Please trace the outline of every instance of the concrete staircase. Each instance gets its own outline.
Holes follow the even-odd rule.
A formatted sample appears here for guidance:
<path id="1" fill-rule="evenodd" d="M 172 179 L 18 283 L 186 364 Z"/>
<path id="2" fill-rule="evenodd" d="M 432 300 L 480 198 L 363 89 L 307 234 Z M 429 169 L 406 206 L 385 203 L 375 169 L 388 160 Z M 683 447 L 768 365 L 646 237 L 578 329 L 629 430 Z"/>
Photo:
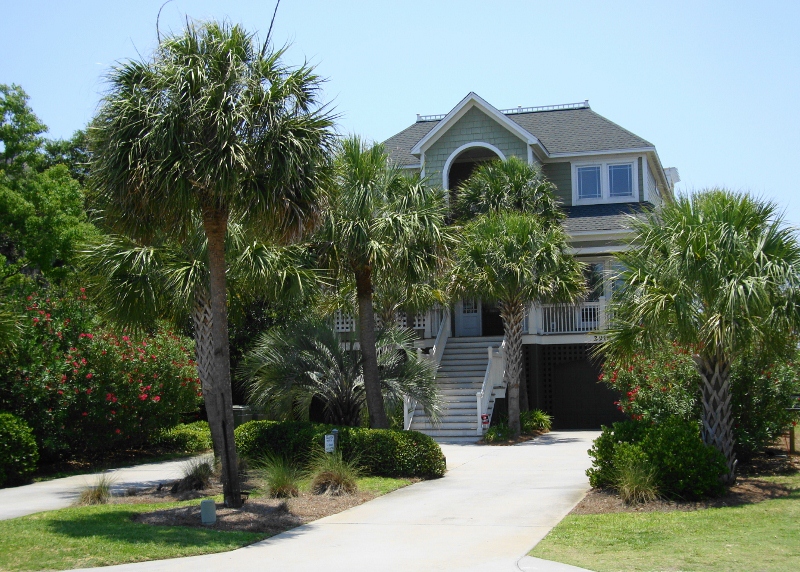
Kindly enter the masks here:
<path id="1" fill-rule="evenodd" d="M 434 427 L 419 405 L 415 410 L 410 429 L 427 434 L 439 442 L 475 442 L 480 438 L 477 434 L 477 410 L 476 393 L 480 391 L 488 364 L 488 345 L 497 348 L 502 342 L 503 336 L 493 337 L 473 337 L 451 338 L 447 340 L 436 380 L 444 401 L 439 427 Z M 494 398 L 489 402 L 489 413 L 494 407 Z"/>

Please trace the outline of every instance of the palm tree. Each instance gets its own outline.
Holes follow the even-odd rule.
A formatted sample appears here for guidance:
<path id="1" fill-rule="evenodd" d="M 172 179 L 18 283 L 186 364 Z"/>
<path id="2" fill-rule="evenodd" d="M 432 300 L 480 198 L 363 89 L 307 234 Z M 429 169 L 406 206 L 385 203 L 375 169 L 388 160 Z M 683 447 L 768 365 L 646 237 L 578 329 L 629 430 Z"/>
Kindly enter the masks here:
<path id="1" fill-rule="evenodd" d="M 405 284 L 426 283 L 440 269 L 449 240 L 445 224 L 446 207 L 443 192 L 428 187 L 419 177 L 407 177 L 390 164 L 388 156 L 382 145 L 367 146 L 359 137 L 351 137 L 342 141 L 335 163 L 335 183 L 330 206 L 318 236 L 322 267 L 330 268 L 341 283 L 354 282 L 356 294 L 359 338 L 363 361 L 364 384 L 371 428 L 387 428 L 389 424 L 381 391 L 378 361 L 376 350 L 376 324 L 373 297 L 375 282 L 389 274 Z"/>
<path id="2" fill-rule="evenodd" d="M 328 320 L 310 319 L 298 324 L 264 333 L 244 360 L 238 375 L 248 387 L 250 402 L 257 406 L 272 410 L 275 415 L 296 413 L 307 417 L 312 398 L 321 398 L 325 405 L 326 422 L 341 425 L 358 426 L 366 400 L 362 352 L 344 347 Z M 378 331 L 376 341 L 381 393 L 391 409 L 403 403 L 403 396 L 411 397 L 424 407 L 427 414 L 434 418 L 438 417 L 439 399 L 435 383 L 435 364 L 415 352 L 413 334 L 408 330 L 389 328 Z"/>
<path id="3" fill-rule="evenodd" d="M 189 317 L 193 327 L 198 374 L 204 394 L 212 388 L 213 355 L 212 332 L 213 319 L 210 302 L 207 240 L 199 223 L 180 244 L 163 235 L 147 244 L 119 235 L 107 235 L 85 247 L 81 254 L 81 262 L 87 278 L 87 284 L 103 310 L 115 320 L 127 326 L 150 327 L 159 319 L 166 319 L 181 328 Z M 248 236 L 241 224 L 229 223 L 226 249 L 228 257 L 228 283 L 231 305 L 238 310 L 257 297 L 270 299 L 301 295 L 318 281 L 318 273 L 310 268 L 307 249 L 300 245 L 278 246 L 261 243 Z M 215 455 L 220 456 L 225 444 L 217 426 L 211 426 Z"/>
<path id="4" fill-rule="evenodd" d="M 754 345 L 777 352 L 787 350 L 800 324 L 800 246 L 792 230 L 783 225 L 775 204 L 757 200 L 746 194 L 715 189 L 691 196 L 684 196 L 639 220 L 631 221 L 636 234 L 631 249 L 617 256 L 624 267 L 618 278 L 626 285 L 614 293 L 612 308 L 613 326 L 608 333 L 608 340 L 600 349 L 623 361 L 637 351 L 647 351 L 669 340 L 692 349 L 694 361 L 701 379 L 702 415 L 702 436 L 705 443 L 715 447 L 726 456 L 728 473 L 723 477 L 728 484 L 734 483 L 736 463 L 730 393 L 730 368 L 733 359 Z"/>
<path id="5" fill-rule="evenodd" d="M 318 105 L 320 81 L 311 67 L 287 68 L 281 61 L 284 51 L 259 46 L 254 36 L 238 26 L 210 22 L 188 23 L 183 33 L 163 39 L 150 60 L 121 63 L 109 73 L 109 89 L 89 130 L 92 152 L 90 184 L 99 200 L 107 223 L 126 235 L 147 241 L 159 231 L 181 240 L 188 235 L 196 219 L 201 219 L 208 246 L 209 291 L 212 317 L 213 366 L 210 386 L 205 398 L 210 424 L 218 428 L 224 442 L 222 460 L 225 503 L 231 506 L 242 506 L 233 431 L 228 335 L 225 239 L 230 219 L 284 240 L 295 236 L 315 225 L 321 190 L 326 178 L 326 159 L 332 140 L 330 114 Z"/>
<path id="6" fill-rule="evenodd" d="M 581 271 L 582 265 L 567 253 L 567 237 L 561 226 L 534 214 L 505 211 L 482 215 L 464 227 L 459 245 L 455 249 L 449 292 L 453 298 L 479 297 L 484 300 L 497 302 L 504 326 L 506 346 L 506 377 L 508 385 L 509 428 L 514 438 L 520 435 L 520 379 L 522 371 L 522 333 L 526 308 L 532 303 L 574 301 L 584 290 L 584 279 Z"/>
<path id="7" fill-rule="evenodd" d="M 556 187 L 546 179 L 539 167 L 528 163 L 514 156 L 511 156 L 505 160 L 495 160 L 479 164 L 469 178 L 465 180 L 457 190 L 455 202 L 453 208 L 456 219 L 462 221 L 470 220 L 476 216 L 490 212 L 510 211 L 525 212 L 539 215 L 544 221 L 559 222 L 563 220 L 564 214 L 555 196 Z"/>

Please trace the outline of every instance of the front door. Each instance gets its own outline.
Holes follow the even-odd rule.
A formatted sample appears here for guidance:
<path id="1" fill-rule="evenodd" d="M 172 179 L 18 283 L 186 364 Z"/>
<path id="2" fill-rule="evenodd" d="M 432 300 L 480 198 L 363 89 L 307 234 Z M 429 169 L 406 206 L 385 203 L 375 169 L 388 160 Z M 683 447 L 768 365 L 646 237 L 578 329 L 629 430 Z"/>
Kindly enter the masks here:
<path id="1" fill-rule="evenodd" d="M 456 303 L 455 324 L 455 335 L 458 337 L 472 337 L 481 336 L 482 331 L 481 314 L 481 301 L 477 299 L 466 299 Z"/>

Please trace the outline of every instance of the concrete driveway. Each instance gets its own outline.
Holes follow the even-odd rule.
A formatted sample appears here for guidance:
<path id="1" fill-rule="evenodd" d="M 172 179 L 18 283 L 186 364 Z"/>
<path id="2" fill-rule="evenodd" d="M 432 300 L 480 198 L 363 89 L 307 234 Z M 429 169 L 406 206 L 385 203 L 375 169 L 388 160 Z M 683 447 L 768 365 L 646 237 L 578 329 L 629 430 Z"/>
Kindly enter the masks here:
<path id="1" fill-rule="evenodd" d="M 18 487 L 0 489 L 0 520 L 8 519 L 44 511 L 68 507 L 78 498 L 82 490 L 95 484 L 102 474 L 112 478 L 112 492 L 119 494 L 132 487 L 145 488 L 182 478 L 187 459 L 139 465 L 134 467 L 114 469 L 99 473 L 56 479 Z"/>
<path id="2" fill-rule="evenodd" d="M 107 567 L 114 571 L 227 572 L 234 570 L 262 570 L 348 572 L 371 571 L 393 572 L 422 571 L 565 571 L 579 569 L 523 556 L 582 499 L 589 486 L 585 471 L 591 464 L 587 452 L 598 432 L 553 432 L 535 440 L 511 447 L 468 445 L 443 445 L 449 469 L 445 478 L 412 485 L 343 512 L 294 529 L 253 545 L 227 553 Z"/>

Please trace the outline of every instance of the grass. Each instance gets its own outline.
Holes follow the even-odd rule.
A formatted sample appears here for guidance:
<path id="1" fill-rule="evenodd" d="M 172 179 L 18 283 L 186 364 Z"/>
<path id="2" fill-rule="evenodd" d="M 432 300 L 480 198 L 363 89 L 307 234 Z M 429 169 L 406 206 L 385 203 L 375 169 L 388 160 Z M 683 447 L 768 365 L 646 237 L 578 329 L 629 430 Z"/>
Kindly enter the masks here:
<path id="1" fill-rule="evenodd" d="M 311 480 L 311 490 L 315 494 L 329 493 L 335 495 L 355 493 L 358 489 L 358 480 L 361 475 L 357 463 L 353 461 L 348 461 L 343 458 L 341 451 L 328 454 L 320 450 L 313 455 L 309 469 Z"/>
<path id="2" fill-rule="evenodd" d="M 137 505 L 104 505 L 70 508 L 42 513 L 0 522 L 0 570 L 59 570 L 110 565 L 203 554 L 231 550 L 266 538 L 265 534 L 219 531 L 200 528 L 154 526 L 132 522 L 131 517 L 137 513 L 191 504 L 190 500 L 183 503 L 168 503 Z"/>
<path id="3" fill-rule="evenodd" d="M 775 571 L 800 570 L 800 487 L 800 475 L 764 478 L 792 488 L 790 496 L 751 505 L 686 512 L 623 513 L 594 515 L 570 515 L 552 530 L 549 535 L 529 553 L 533 556 L 566 563 L 602 572 L 611 571 L 689 570 L 696 571 L 743 570 Z"/>
<path id="4" fill-rule="evenodd" d="M 82 491 L 76 503 L 78 505 L 92 505 L 107 504 L 111 498 L 111 490 L 114 480 L 111 476 L 104 474 L 97 477 L 95 484 L 87 487 Z"/>
<path id="5" fill-rule="evenodd" d="M 283 457 L 275 456 L 268 456 L 256 462 L 255 469 L 256 474 L 259 475 L 264 482 L 266 489 L 268 495 L 274 498 L 286 498 L 298 496 L 301 477 L 301 472 Z"/>
<path id="6" fill-rule="evenodd" d="M 137 513 L 196 504 L 199 500 L 181 502 L 150 504 L 112 504 L 76 507 L 42 513 L 0 522 L 0 570 L 60 570 L 111 565 L 213 553 L 232 550 L 266 538 L 267 534 L 221 531 L 202 528 L 154 526 L 132 522 L 131 517 Z M 381 495 L 411 484 L 413 480 L 378 477 L 363 477 L 358 480 L 358 490 Z M 302 484 L 307 490 L 310 486 L 310 480 Z"/>

